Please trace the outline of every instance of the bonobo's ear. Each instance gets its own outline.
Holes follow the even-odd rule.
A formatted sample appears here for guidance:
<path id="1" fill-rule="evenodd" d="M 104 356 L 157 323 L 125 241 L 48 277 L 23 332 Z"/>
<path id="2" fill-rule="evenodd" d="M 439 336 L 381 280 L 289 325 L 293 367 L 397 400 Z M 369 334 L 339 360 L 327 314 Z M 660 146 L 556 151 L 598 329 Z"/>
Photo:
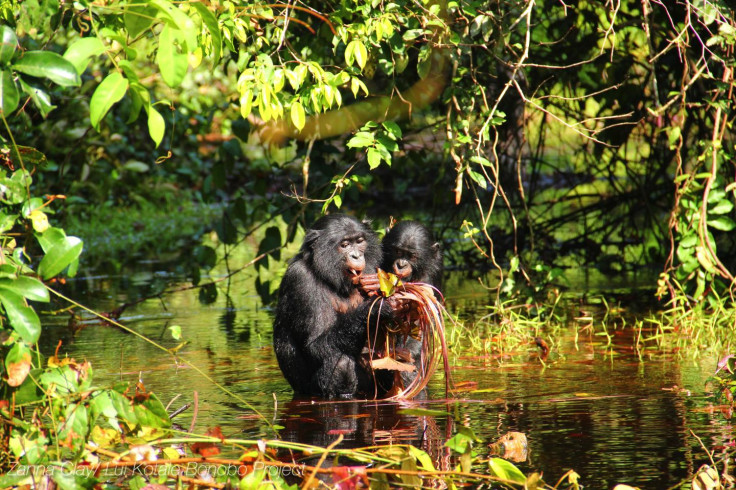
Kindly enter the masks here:
<path id="1" fill-rule="evenodd" d="M 307 250 L 307 249 L 311 250 L 314 244 L 321 235 L 324 230 L 320 230 L 310 229 L 306 234 L 302 246 L 302 250 Z"/>
<path id="2" fill-rule="evenodd" d="M 441 255 L 441 249 L 440 244 L 441 243 L 437 242 L 432 245 L 432 247 L 433 253 L 438 257 L 442 256 Z"/>

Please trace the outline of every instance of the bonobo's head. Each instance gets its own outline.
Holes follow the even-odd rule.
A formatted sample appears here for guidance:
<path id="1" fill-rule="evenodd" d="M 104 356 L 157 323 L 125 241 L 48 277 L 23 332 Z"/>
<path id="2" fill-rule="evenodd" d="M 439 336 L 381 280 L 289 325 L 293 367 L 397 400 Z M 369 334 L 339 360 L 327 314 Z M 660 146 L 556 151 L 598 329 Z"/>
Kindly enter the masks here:
<path id="1" fill-rule="evenodd" d="M 442 258 L 439 243 L 435 242 L 431 234 L 427 228 L 418 222 L 414 221 L 400 221 L 388 232 L 383 241 L 384 256 L 382 268 L 399 276 L 402 280 L 416 282 L 424 282 L 432 284 L 438 287 L 442 272 Z"/>
<path id="2" fill-rule="evenodd" d="M 350 216 L 339 214 L 323 216 L 307 232 L 300 253 L 304 259 L 311 267 L 313 272 L 322 280 L 331 285 L 334 290 L 346 295 L 355 285 L 359 276 L 365 271 L 369 273 L 375 273 L 382 256 L 380 243 L 376 235 L 366 222 L 361 222 Z"/>

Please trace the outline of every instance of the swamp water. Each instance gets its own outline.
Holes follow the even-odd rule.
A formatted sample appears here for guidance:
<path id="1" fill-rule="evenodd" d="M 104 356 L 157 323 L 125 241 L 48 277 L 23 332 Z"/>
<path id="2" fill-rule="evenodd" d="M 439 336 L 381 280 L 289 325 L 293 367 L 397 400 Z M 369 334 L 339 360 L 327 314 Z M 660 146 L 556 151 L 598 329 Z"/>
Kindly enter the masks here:
<path id="1" fill-rule="evenodd" d="M 342 434 L 344 448 L 407 442 L 423 448 L 433 457 L 438 468 L 448 463 L 443 444 L 458 424 L 468 425 L 481 440 L 476 449 L 485 457 L 489 452 L 488 445 L 511 430 L 527 435 L 529 451 L 526 460 L 516 463 L 524 473 L 542 472 L 546 483 L 554 485 L 570 468 L 579 474 L 586 488 L 612 488 L 617 482 L 645 488 L 666 488 L 686 482 L 708 457 L 701 443 L 717 456 L 733 446 L 735 433 L 728 419 L 718 412 L 708 411 L 703 382 L 715 370 L 716 355 L 694 361 L 658 351 L 637 356 L 629 330 L 613 331 L 611 340 L 578 323 L 562 334 L 543 365 L 533 341 L 503 355 L 463 349 L 453 353 L 453 381 L 467 388 L 447 403 L 442 373 L 436 373 L 426 402 L 292 402 L 292 392 L 282 376 L 271 348 L 271 315 L 254 292 L 252 272 L 246 271 L 219 285 L 220 295 L 209 305 L 198 301 L 198 289 L 179 291 L 129 307 L 123 313 L 121 322 L 165 347 L 174 348 L 181 342 L 173 339 L 168 327 L 178 325 L 187 344 L 177 352 L 213 379 L 242 398 L 272 422 L 284 426 L 279 436 L 287 440 L 325 446 Z M 177 364 L 172 356 L 135 336 L 97 321 L 81 322 L 82 329 L 72 334 L 66 315 L 44 316 L 43 354 L 51 355 L 60 339 L 64 343 L 59 352 L 91 362 L 98 387 L 120 380 L 142 380 L 147 390 L 155 392 L 170 412 L 198 398 L 194 428 L 198 434 L 218 425 L 226 438 L 275 437 L 253 411 L 185 364 Z M 69 282 L 68 294 L 95 311 L 111 311 L 126 302 L 150 295 L 154 285 L 168 284 L 170 289 L 178 287 L 176 278 L 156 270 L 156 264 L 140 264 L 141 270 L 118 277 L 96 276 L 80 277 Z M 484 306 L 492 300 L 474 280 L 453 278 L 445 289 L 447 308 L 462 318 L 466 326 L 485 313 Z M 417 407 L 449 411 L 454 417 L 403 414 L 402 409 Z M 191 407 L 174 421 L 188 430 L 196 411 Z"/>

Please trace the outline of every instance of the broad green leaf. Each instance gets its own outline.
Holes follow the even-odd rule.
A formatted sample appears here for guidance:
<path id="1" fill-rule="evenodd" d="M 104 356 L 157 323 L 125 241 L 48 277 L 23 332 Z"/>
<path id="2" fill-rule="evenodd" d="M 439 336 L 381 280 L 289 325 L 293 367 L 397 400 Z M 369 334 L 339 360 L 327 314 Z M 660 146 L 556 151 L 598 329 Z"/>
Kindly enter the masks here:
<path id="1" fill-rule="evenodd" d="M 24 297 L 7 290 L 0 290 L 0 301 L 5 309 L 9 321 L 12 327 L 25 342 L 31 344 L 35 344 L 38 340 L 41 330 L 40 321 L 35 311 L 25 303 Z"/>
<path id="2" fill-rule="evenodd" d="M 734 207 L 733 203 L 727 199 L 722 199 L 715 205 L 707 210 L 709 214 L 726 214 L 732 211 Z"/>
<path id="3" fill-rule="evenodd" d="M 526 478 L 522 472 L 514 465 L 508 461 L 500 458 L 491 458 L 489 461 L 489 467 L 491 471 L 491 474 L 507 481 L 523 484 L 526 482 Z"/>
<path id="4" fill-rule="evenodd" d="M 134 407 L 137 422 L 144 426 L 156 428 L 167 428 L 171 426 L 171 422 L 168 414 L 165 408 L 155 394 L 151 393 L 149 397 L 139 404 L 135 404 Z"/>
<path id="5" fill-rule="evenodd" d="M 188 63 L 185 49 L 182 47 L 183 37 L 181 31 L 166 24 L 161 32 L 159 39 L 157 58 L 157 63 L 163 79 L 166 84 L 173 88 L 181 84 L 187 72 Z M 178 47 L 182 48 L 181 53 Z"/>
<path id="6" fill-rule="evenodd" d="M 69 46 L 63 56 L 67 60 L 75 67 L 76 72 L 80 75 L 85 71 L 90 59 L 104 53 L 105 47 L 101 40 L 96 37 L 87 37 L 85 38 L 80 38 L 75 42 Z"/>
<path id="7" fill-rule="evenodd" d="M 6 25 L 2 25 L 0 28 L 0 64 L 5 64 L 11 61 L 16 51 L 18 43 L 17 37 L 14 30 L 10 27 Z"/>
<path id="8" fill-rule="evenodd" d="M 708 219 L 707 222 L 708 226 L 715 229 L 723 231 L 730 231 L 736 228 L 736 223 L 730 218 L 726 216 L 719 216 L 718 218 L 712 219 Z"/>
<path id="9" fill-rule="evenodd" d="M 417 71 L 419 78 L 423 80 L 428 76 L 431 66 L 431 48 L 427 45 L 423 45 L 418 56 Z"/>
<path id="10" fill-rule="evenodd" d="M 216 67 L 221 57 L 222 49 L 222 34 L 215 16 L 202 2 L 191 2 L 189 5 L 195 8 L 200 15 L 209 32 L 212 39 L 212 45 L 213 63 Z"/>
<path id="11" fill-rule="evenodd" d="M 66 235 L 63 229 L 51 227 L 42 234 L 37 234 L 36 236 L 41 246 L 44 253 L 48 253 L 49 250 L 58 243 L 62 242 L 66 237 Z"/>
<path id="12" fill-rule="evenodd" d="M 412 457 L 420 463 L 421 467 L 424 471 L 435 471 L 432 459 L 426 452 L 416 447 L 409 445 L 408 447 L 409 453 Z"/>
<path id="13" fill-rule="evenodd" d="M 182 46 L 184 52 L 193 52 L 197 46 L 197 37 L 200 31 L 194 21 L 181 10 L 171 2 L 167 0 L 150 0 L 150 5 L 157 7 L 160 13 L 159 17 L 167 21 L 167 25 L 179 31 L 183 35 Z"/>
<path id="14" fill-rule="evenodd" d="M 359 41 L 352 41 L 351 43 L 357 43 L 354 51 L 355 59 L 361 69 L 363 69 L 367 63 L 368 57 L 367 49 L 363 43 Z"/>
<path id="15" fill-rule="evenodd" d="M 354 62 L 355 58 L 355 49 L 357 41 L 351 41 L 346 47 L 344 54 L 345 60 L 347 66 L 352 66 Z"/>
<path id="16" fill-rule="evenodd" d="M 40 78 L 46 78 L 61 86 L 80 86 L 81 80 L 73 64 L 57 53 L 49 51 L 27 51 L 25 55 L 12 65 L 15 70 L 28 75 Z"/>
<path id="17" fill-rule="evenodd" d="M 46 118 L 51 111 L 57 107 L 51 103 L 51 100 L 48 94 L 43 90 L 35 86 L 28 83 L 21 78 L 19 80 L 21 88 L 31 99 L 36 108 L 40 111 L 43 117 Z"/>
<path id="18" fill-rule="evenodd" d="M 400 139 L 402 136 L 402 132 L 399 126 L 395 122 L 391 121 L 384 121 L 382 124 L 387 131 L 392 135 L 394 139 Z"/>
<path id="19" fill-rule="evenodd" d="M 156 19 L 157 9 L 148 5 L 134 4 L 127 7 L 123 15 L 123 20 L 128 34 L 131 38 L 135 38 L 152 26 Z"/>
<path id="20" fill-rule="evenodd" d="M 13 79 L 12 73 L 8 70 L 2 70 L 0 73 L 0 110 L 6 117 L 18 107 L 20 98 L 18 90 Z"/>
<path id="21" fill-rule="evenodd" d="M 370 169 L 372 170 L 376 168 L 380 165 L 381 161 L 381 155 L 380 151 L 375 148 L 370 147 L 367 151 L 367 159 Z"/>
<path id="22" fill-rule="evenodd" d="M 154 142 L 157 148 L 159 146 L 163 138 L 165 130 L 165 122 L 161 114 L 152 106 L 148 109 L 148 127 L 149 133 Z"/>
<path id="23" fill-rule="evenodd" d="M 128 80 L 124 78 L 120 72 L 113 71 L 102 81 L 93 94 L 90 103 L 90 118 L 92 126 L 99 131 L 99 124 L 115 103 L 121 100 L 125 94 L 129 85 Z"/>
<path id="24" fill-rule="evenodd" d="M 467 171 L 468 174 L 471 178 L 476 184 L 483 189 L 487 189 L 487 182 L 485 176 L 479 173 L 468 168 Z"/>
<path id="25" fill-rule="evenodd" d="M 296 101 L 291 104 L 291 118 L 292 122 L 297 129 L 301 131 L 305 125 L 305 111 L 301 103 Z"/>
<path id="26" fill-rule="evenodd" d="M 49 279 L 57 275 L 76 260 L 82 252 L 83 244 L 79 238 L 71 236 L 67 236 L 61 241 L 56 243 L 46 254 L 39 265 L 38 270 L 39 274 L 45 279 Z"/>
<path id="27" fill-rule="evenodd" d="M 361 132 L 357 133 L 351 138 L 347 144 L 348 148 L 361 148 L 374 145 L 375 140 L 373 134 L 366 132 Z"/>
<path id="28" fill-rule="evenodd" d="M 10 291 L 15 294 L 22 296 L 29 300 L 43 302 L 49 302 L 49 295 L 48 290 L 42 282 L 35 278 L 28 276 L 19 276 L 15 279 L 5 278 L 0 278 L 0 289 L 6 291 Z"/>

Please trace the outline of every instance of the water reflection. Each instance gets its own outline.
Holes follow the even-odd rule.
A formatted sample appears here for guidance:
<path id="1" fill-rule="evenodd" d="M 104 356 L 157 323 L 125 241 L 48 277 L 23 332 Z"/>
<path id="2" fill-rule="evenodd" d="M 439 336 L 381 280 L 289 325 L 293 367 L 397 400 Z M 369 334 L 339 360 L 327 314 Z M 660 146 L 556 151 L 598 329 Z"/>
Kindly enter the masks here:
<path id="1" fill-rule="evenodd" d="M 613 332 L 610 344 L 591 330 L 570 326 L 569 339 L 556 344 L 545 365 L 540 362 L 533 342 L 513 353 L 455 354 L 455 382 L 472 381 L 473 391 L 462 393 L 448 405 L 436 399 L 444 398 L 444 381 L 439 374 L 430 385 L 430 399 L 417 406 L 450 411 L 452 418 L 402 414 L 403 405 L 391 402 L 319 402 L 292 400 L 292 392 L 280 372 L 271 349 L 271 313 L 261 305 L 253 285 L 255 279 L 245 274 L 220 287 L 215 301 L 204 305 L 192 289 L 141 302 L 125 310 L 122 322 L 168 349 L 180 346 L 167 327 L 178 324 L 187 343 L 177 353 L 260 411 L 265 417 L 285 427 L 278 436 L 291 441 L 327 446 L 342 434 L 344 447 L 410 443 L 429 452 L 438 468 L 450 463 L 444 443 L 457 424 L 469 425 L 483 441 L 478 447 L 482 456 L 489 453 L 488 445 L 509 431 L 521 432 L 528 438 L 529 458 L 518 465 L 524 472 L 543 472 L 547 483 L 554 483 L 569 469 L 574 469 L 589 488 L 606 488 L 620 482 L 648 488 L 677 485 L 709 459 L 693 432 L 709 447 L 728 447 L 734 443 L 732 426 L 720 414 L 707 412 L 701 395 L 705 377 L 713 371 L 716 358 L 694 362 L 656 351 L 634 352 L 629 331 Z M 226 437 L 274 437 L 265 424 L 242 404 L 175 357 L 137 337 L 102 323 L 89 321 L 75 334 L 68 329 L 68 314 L 44 317 L 43 354 L 52 355 L 59 339 L 64 343 L 60 352 L 92 362 L 98 386 L 120 380 L 140 380 L 166 404 L 176 399 L 170 410 L 192 401 L 195 390 L 198 394 L 196 433 L 218 425 Z M 104 276 L 88 277 L 70 285 L 72 296 L 93 308 L 106 312 L 155 290 L 161 274 L 135 274 L 135 280 Z M 469 316 L 489 302 L 485 292 L 465 284 L 456 297 L 452 289 L 445 292 L 451 309 Z M 194 416 L 191 409 L 178 417 L 176 422 L 188 428 Z"/>

